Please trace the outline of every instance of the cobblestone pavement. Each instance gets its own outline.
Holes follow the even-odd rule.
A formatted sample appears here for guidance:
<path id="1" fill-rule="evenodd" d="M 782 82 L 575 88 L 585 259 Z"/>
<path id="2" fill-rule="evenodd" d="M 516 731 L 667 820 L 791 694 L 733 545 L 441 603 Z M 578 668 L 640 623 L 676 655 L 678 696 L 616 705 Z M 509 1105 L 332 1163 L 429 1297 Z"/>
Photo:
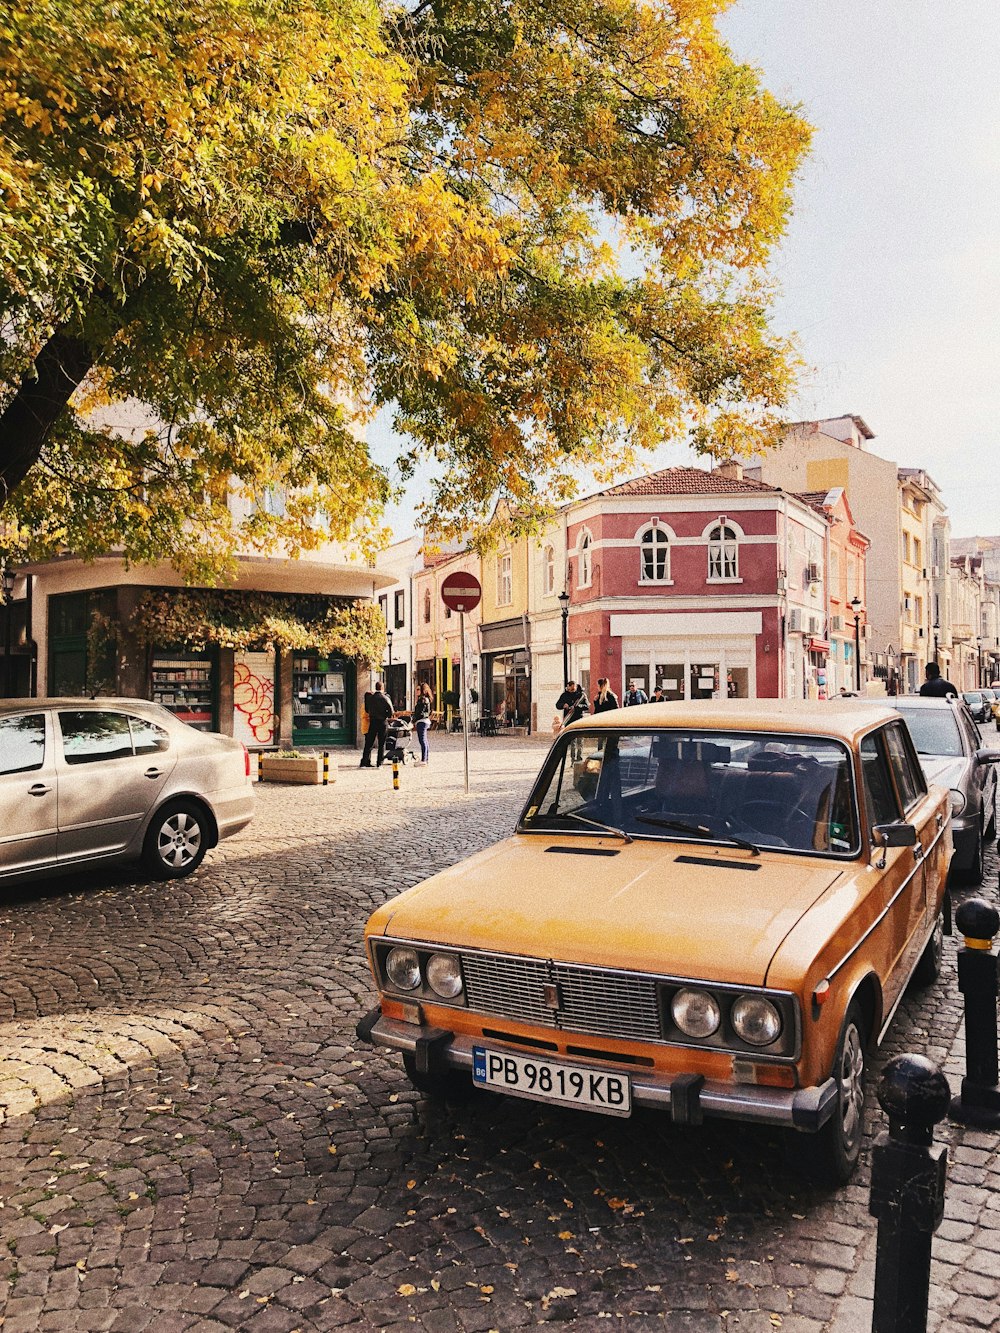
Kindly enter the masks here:
<path id="1" fill-rule="evenodd" d="M 435 756 L 427 769 L 404 768 L 398 793 L 387 769 L 360 772 L 347 755 L 331 788 L 261 788 L 255 824 L 214 852 L 192 880 L 147 884 L 126 873 L 44 884 L 7 895 L 0 905 L 0 1308 L 4 1331 L 209 1329 L 510 1330 L 546 1322 L 714 1333 L 859 1333 L 870 1328 L 874 1225 L 867 1212 L 867 1155 L 856 1184 L 833 1194 L 811 1185 L 794 1142 L 778 1133 L 717 1124 L 686 1131 L 647 1111 L 623 1122 L 479 1094 L 465 1107 L 434 1108 L 409 1088 L 397 1058 L 357 1044 L 353 1025 L 373 1000 L 360 937 L 367 913 L 387 896 L 508 832 L 543 752 L 536 741 L 473 741 L 471 796 L 464 796 L 457 738 L 432 736 Z M 952 1153 L 945 1223 L 935 1239 L 931 1329 L 997 1329 L 1000 1306 L 1000 1157 L 995 1136 L 945 1126 Z M 953 941 L 947 941 L 945 978 L 931 993 L 906 998 L 888 1048 L 921 1050 L 942 1063 L 957 1087 L 962 1056 Z"/>

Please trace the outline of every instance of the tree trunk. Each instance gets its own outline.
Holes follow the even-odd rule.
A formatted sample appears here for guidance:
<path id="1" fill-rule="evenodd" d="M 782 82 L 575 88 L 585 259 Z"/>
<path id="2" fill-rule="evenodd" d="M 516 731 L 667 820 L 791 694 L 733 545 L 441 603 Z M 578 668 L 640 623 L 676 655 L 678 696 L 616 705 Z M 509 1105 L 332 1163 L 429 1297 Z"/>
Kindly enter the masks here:
<path id="1" fill-rule="evenodd" d="M 10 498 L 38 460 L 45 442 L 72 395 L 96 361 L 99 350 L 82 339 L 56 330 L 36 357 L 34 377 L 23 380 L 15 396 L 0 416 L 0 506 Z"/>

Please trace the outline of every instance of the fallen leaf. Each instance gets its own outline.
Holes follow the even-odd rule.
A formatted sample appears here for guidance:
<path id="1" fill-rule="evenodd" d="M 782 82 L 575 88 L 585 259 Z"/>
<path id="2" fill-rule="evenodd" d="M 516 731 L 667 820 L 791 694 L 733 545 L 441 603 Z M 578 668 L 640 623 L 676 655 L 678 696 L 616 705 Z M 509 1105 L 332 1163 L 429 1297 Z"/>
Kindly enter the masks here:
<path id="1" fill-rule="evenodd" d="M 484 1294 L 493 1294 L 495 1288 L 491 1285 L 481 1285 L 479 1289 Z"/>
<path id="2" fill-rule="evenodd" d="M 416 1287 L 412 1284 L 408 1283 L 404 1283 L 397 1288 L 397 1294 L 406 1297 L 413 1296 L 416 1292 Z"/>
<path id="3" fill-rule="evenodd" d="M 573 1233 L 569 1231 L 562 1231 L 558 1233 L 558 1238 L 564 1241 L 568 1240 L 573 1239 Z"/>

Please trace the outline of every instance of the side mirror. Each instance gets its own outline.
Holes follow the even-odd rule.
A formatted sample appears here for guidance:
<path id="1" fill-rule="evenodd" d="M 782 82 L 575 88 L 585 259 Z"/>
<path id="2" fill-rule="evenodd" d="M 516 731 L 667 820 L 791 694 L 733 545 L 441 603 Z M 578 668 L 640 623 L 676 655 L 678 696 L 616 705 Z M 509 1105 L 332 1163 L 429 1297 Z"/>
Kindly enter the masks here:
<path id="1" fill-rule="evenodd" d="M 882 847 L 914 847 L 917 842 L 917 833 L 915 825 L 901 821 L 891 823 L 874 825 L 872 830 L 874 843 Z"/>
<path id="2" fill-rule="evenodd" d="M 1000 750 L 995 750 L 986 748 L 982 748 L 977 750 L 974 757 L 977 764 L 986 765 L 984 764 L 1000 763 Z"/>

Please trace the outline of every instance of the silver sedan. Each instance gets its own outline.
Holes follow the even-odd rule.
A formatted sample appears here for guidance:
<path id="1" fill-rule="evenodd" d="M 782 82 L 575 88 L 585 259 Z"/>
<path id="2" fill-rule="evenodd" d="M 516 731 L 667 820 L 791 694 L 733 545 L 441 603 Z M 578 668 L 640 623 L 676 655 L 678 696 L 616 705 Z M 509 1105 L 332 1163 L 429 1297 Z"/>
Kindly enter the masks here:
<path id="1" fill-rule="evenodd" d="M 254 800 L 248 752 L 238 740 L 190 728 L 157 704 L 135 699 L 0 699 L 0 885 L 75 870 L 87 865 L 139 861 L 154 878 L 175 878 L 193 873 L 209 848 L 246 826 L 253 816 Z"/>

